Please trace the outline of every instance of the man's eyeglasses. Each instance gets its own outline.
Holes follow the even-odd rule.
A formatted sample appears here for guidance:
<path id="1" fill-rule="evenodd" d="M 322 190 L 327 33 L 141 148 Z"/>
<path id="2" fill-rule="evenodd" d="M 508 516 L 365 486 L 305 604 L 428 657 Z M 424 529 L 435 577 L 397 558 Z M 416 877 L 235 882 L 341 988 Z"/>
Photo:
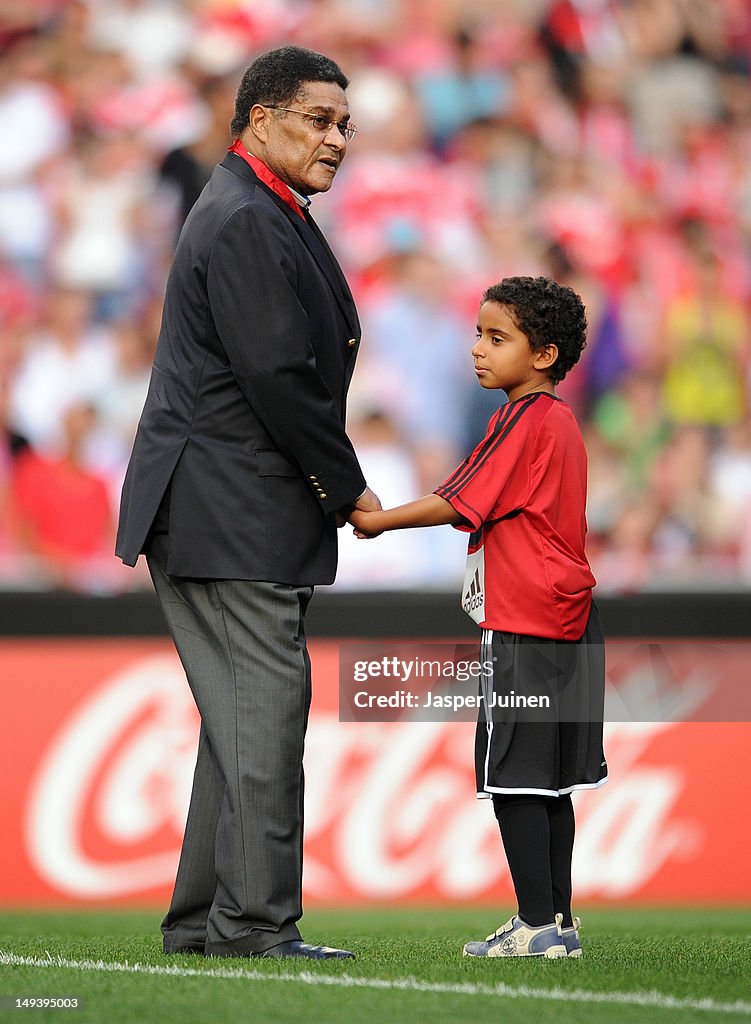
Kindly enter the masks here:
<path id="1" fill-rule="evenodd" d="M 351 123 L 342 121 L 338 122 L 330 120 L 323 115 L 279 106 L 274 106 L 269 109 L 280 110 L 298 114 L 310 120 L 315 130 L 323 135 L 328 134 L 335 125 L 347 143 L 355 137 L 358 129 Z"/>

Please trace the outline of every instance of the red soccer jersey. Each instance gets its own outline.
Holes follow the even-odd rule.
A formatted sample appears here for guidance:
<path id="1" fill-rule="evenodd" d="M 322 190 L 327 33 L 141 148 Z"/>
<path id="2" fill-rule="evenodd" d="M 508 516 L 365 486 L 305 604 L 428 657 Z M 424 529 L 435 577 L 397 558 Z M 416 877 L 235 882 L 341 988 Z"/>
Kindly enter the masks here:
<path id="1" fill-rule="evenodd" d="M 587 461 L 583 439 L 570 406 L 554 396 L 539 391 L 506 404 L 491 418 L 486 436 L 465 461 L 435 491 L 468 521 L 458 529 L 471 530 L 462 606 L 483 628 L 560 640 L 580 640 L 586 626 L 595 582 L 585 554 Z"/>

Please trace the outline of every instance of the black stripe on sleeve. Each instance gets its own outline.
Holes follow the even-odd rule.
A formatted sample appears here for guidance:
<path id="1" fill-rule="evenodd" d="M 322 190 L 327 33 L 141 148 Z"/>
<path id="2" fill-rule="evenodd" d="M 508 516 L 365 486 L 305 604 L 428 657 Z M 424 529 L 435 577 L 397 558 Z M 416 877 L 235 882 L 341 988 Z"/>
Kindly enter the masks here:
<path id="1" fill-rule="evenodd" d="M 471 453 L 449 476 L 435 491 L 435 493 L 447 489 L 451 489 L 452 484 L 469 465 L 473 453 Z M 489 444 L 501 428 L 510 405 L 506 404 L 499 411 L 493 431 L 482 443 L 483 447 L 481 451 Z"/>
<path id="2" fill-rule="evenodd" d="M 485 441 L 482 446 L 475 454 L 473 459 L 468 459 L 436 490 L 437 494 L 447 500 L 457 496 L 460 490 L 468 484 L 508 435 L 530 406 L 540 395 L 538 394 L 526 396 L 518 400 L 521 405 L 513 411 L 512 415 L 500 418 L 495 430 Z M 512 403 L 503 408 L 509 409 Z"/>

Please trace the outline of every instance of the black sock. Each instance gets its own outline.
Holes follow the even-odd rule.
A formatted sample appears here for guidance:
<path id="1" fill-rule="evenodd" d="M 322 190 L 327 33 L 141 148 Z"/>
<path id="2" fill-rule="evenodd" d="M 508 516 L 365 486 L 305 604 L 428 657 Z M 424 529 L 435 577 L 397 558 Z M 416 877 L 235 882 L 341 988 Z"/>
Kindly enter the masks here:
<path id="1" fill-rule="evenodd" d="M 571 869 L 575 829 L 575 820 L 572 800 L 570 795 L 546 798 L 546 803 L 550 833 L 550 862 L 554 911 L 563 915 L 562 927 L 571 927 L 573 923 L 571 908 L 572 885 Z"/>
<path id="2" fill-rule="evenodd" d="M 526 795 L 505 795 L 495 794 L 493 798 L 494 810 L 498 821 L 518 904 L 518 914 L 524 922 L 534 927 L 553 923 L 555 913 L 554 906 L 550 856 L 551 834 L 546 798 Z"/>

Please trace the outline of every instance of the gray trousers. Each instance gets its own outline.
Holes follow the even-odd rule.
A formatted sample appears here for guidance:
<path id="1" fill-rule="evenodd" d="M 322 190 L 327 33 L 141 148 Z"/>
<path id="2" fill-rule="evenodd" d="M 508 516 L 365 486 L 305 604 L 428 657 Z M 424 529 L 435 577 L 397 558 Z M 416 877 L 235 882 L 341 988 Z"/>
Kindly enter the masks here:
<path id="1" fill-rule="evenodd" d="M 219 956 L 240 956 L 261 952 L 281 942 L 300 938 L 303 820 L 303 748 L 311 695 L 310 670 L 303 621 L 313 588 L 243 580 L 198 580 L 170 576 L 165 572 L 168 536 L 157 534 L 149 545 L 147 560 L 152 579 L 202 720 L 190 805 L 172 900 L 162 925 L 164 952 L 193 950 Z"/>

